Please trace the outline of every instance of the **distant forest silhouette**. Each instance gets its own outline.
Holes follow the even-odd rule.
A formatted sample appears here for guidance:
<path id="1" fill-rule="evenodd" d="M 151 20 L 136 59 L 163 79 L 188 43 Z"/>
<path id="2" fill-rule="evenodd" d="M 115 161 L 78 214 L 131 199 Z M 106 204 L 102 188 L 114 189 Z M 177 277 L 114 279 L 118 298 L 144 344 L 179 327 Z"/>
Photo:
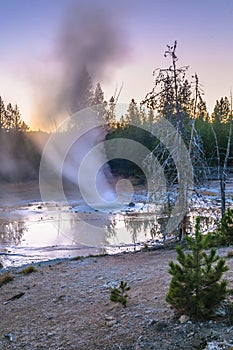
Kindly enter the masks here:
<path id="1" fill-rule="evenodd" d="M 115 109 L 118 102 L 119 94 L 115 93 L 109 101 L 105 100 L 103 91 L 99 82 L 93 89 L 92 80 L 86 68 L 80 76 L 78 95 L 73 104 L 73 109 L 79 110 L 98 105 L 102 106 L 98 112 L 103 119 L 103 124 L 107 125 L 107 139 L 118 138 L 128 138 L 138 142 L 154 153 L 159 150 L 159 141 L 143 129 L 145 125 L 152 131 L 158 117 L 161 116 L 169 120 L 181 135 L 189 151 L 198 178 L 200 171 L 200 167 L 212 167 L 217 169 L 218 175 L 233 166 L 232 106 L 232 97 L 222 97 L 217 100 L 212 113 L 208 112 L 200 88 L 199 80 L 196 74 L 192 77 L 193 81 L 188 81 L 186 77 L 188 66 L 177 68 L 176 63 L 178 59 L 175 54 L 176 46 L 176 41 L 174 46 L 168 46 L 165 55 L 170 57 L 173 64 L 167 69 L 156 70 L 155 83 L 152 91 L 147 94 L 144 100 L 138 104 L 133 98 L 129 104 L 127 112 L 119 118 L 116 117 Z M 41 131 L 31 131 L 29 126 L 22 119 L 17 104 L 13 107 L 10 102 L 6 107 L 3 100 L 0 96 L 0 180 L 12 182 L 38 178 L 42 147 L 37 144 L 44 145 L 51 134 Z M 113 172 L 127 176 L 142 176 L 144 171 L 130 161 L 122 159 L 114 159 L 109 162 Z M 72 125 L 72 118 L 68 127 L 73 128 L 78 126 Z M 164 155 L 159 158 L 160 163 L 164 161 Z"/>
<path id="2" fill-rule="evenodd" d="M 0 152 L 0 180 L 11 182 L 38 179 L 41 155 L 41 151 L 38 147 L 38 143 L 45 144 L 50 135 L 49 133 L 41 131 L 30 131 L 29 127 L 21 118 L 18 106 L 17 109 L 17 119 L 9 121 L 3 117 L 2 113 L 4 104 L 0 96 L 1 105 Z M 217 159 L 214 136 L 212 130 L 214 128 L 220 143 L 219 147 L 223 152 L 226 148 L 229 128 L 229 121 L 226 116 L 230 114 L 230 104 L 226 96 L 218 101 L 210 118 L 206 112 L 204 119 L 203 115 L 198 117 L 196 121 L 196 127 L 200 136 L 200 141 L 203 145 L 203 150 L 209 166 L 217 167 Z M 147 123 L 153 124 L 153 115 L 141 110 L 135 100 L 132 100 L 129 106 L 127 114 L 120 119 L 122 120 L 116 120 L 114 115 L 105 114 L 105 122 L 111 127 L 106 139 L 119 138 L 130 138 L 143 144 L 151 151 L 155 146 L 157 141 L 139 127 Z M 115 159 L 110 162 L 113 172 L 127 176 L 142 176 L 142 171 L 134 164 L 129 161 L 121 159 Z M 109 110 L 114 110 L 114 98 L 112 97 L 109 103 L 105 102 L 105 108 Z M 233 167 L 233 136 L 232 138 L 229 161 L 229 165 Z M 138 127 L 134 127 L 129 124 L 132 120 Z"/>

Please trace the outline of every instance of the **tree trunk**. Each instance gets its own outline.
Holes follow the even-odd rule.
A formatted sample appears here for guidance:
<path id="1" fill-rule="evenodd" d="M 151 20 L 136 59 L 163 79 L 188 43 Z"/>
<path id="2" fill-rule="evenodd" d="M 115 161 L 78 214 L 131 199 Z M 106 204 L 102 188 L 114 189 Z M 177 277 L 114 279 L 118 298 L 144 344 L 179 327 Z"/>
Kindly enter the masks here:
<path id="1" fill-rule="evenodd" d="M 221 172 L 220 178 L 220 182 L 221 198 L 221 212 L 222 218 L 224 214 L 226 209 L 226 176 L 224 172 Z"/>

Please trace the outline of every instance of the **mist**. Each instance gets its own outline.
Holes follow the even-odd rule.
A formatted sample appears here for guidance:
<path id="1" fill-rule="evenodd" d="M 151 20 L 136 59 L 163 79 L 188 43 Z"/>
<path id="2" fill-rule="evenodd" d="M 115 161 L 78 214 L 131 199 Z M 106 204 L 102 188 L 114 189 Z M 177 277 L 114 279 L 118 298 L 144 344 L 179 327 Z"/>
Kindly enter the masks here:
<path id="1" fill-rule="evenodd" d="M 55 47 L 55 55 L 58 59 L 58 64 L 61 73 L 55 84 L 49 85 L 56 88 L 50 92 L 42 89 L 42 100 L 46 92 L 46 103 L 43 103 L 43 117 L 47 121 L 52 121 L 57 131 L 59 131 L 59 120 L 68 124 L 74 114 L 86 107 L 85 100 L 85 82 L 83 78 L 83 72 L 88 72 L 93 83 L 106 81 L 113 78 L 115 69 L 121 66 L 129 54 L 129 46 L 126 42 L 126 35 L 122 31 L 121 20 L 116 15 L 96 6 L 72 6 L 67 11 L 61 24 Z M 116 192 L 112 185 L 113 181 L 110 170 L 107 164 L 107 159 L 104 149 L 100 148 L 90 157 L 83 167 L 79 168 L 87 154 L 106 138 L 104 132 L 99 126 L 90 125 L 90 112 L 86 112 L 84 117 L 76 118 L 74 128 L 80 129 L 70 144 L 70 137 L 76 130 L 72 130 L 69 137 L 57 138 L 51 138 L 51 148 L 48 147 L 43 157 L 60 172 L 60 163 L 63 167 L 63 175 L 70 181 L 79 186 L 84 198 L 87 203 L 96 203 L 112 204 L 117 198 Z M 82 128 L 80 118 L 87 121 L 88 127 L 86 131 L 86 125 Z M 63 153 L 65 148 L 68 153 L 65 159 Z M 77 172 L 81 169 L 81 176 L 77 177 Z M 93 174 L 96 174 L 96 182 L 94 182 Z M 48 96 L 52 97 L 48 104 Z"/>
<path id="2" fill-rule="evenodd" d="M 82 74 L 86 70 L 89 74 L 93 83 L 93 91 L 97 82 L 101 83 L 114 79 L 114 71 L 124 64 L 130 53 L 128 38 L 123 29 L 122 14 L 105 9 L 93 4 L 90 6 L 82 5 L 69 6 L 58 24 L 57 32 L 50 48 L 47 56 L 42 54 L 40 58 L 32 68 L 27 67 L 32 88 L 34 92 L 35 106 L 37 116 L 32 123 L 42 130 L 56 133 L 61 132 L 60 125 L 64 122 L 68 124 L 74 114 L 85 107 L 84 98 L 85 88 Z M 4 152 L 0 155 L 1 166 L 0 173 L 0 179 L 14 182 L 23 180 L 38 179 L 40 155 L 34 145 L 38 146 L 39 152 L 43 152 L 45 145 L 50 136 L 36 137 L 42 133 L 35 132 L 17 137 L 7 133 L 2 139 Z M 68 155 L 65 159 L 63 173 L 64 177 L 77 185 L 77 172 L 83 159 L 99 142 L 103 142 L 105 138 L 104 130 L 100 128 L 101 122 L 92 130 L 93 125 L 89 125 L 86 131 L 81 131 L 72 144 L 69 144 L 69 138 L 55 143 L 57 157 L 54 157 L 54 153 L 45 155 L 50 165 L 56 169 L 60 163 L 62 151 L 60 147 L 69 145 Z M 114 181 L 107 163 L 107 159 L 104 149 L 99 149 L 82 170 L 83 177 L 81 187 L 83 192 L 90 202 L 97 202 L 100 197 L 110 201 L 115 200 L 116 194 L 111 185 Z M 93 174 L 93 168 L 97 173 L 96 183 L 97 193 L 93 196 L 95 183 L 90 191 L 91 172 Z M 101 162 L 101 170 L 96 169 Z M 80 127 L 79 120 L 75 127 Z"/>
<path id="3" fill-rule="evenodd" d="M 123 28 L 124 26 L 121 14 L 117 11 L 114 12 L 93 4 L 90 6 L 82 4 L 68 7 L 58 27 L 58 31 L 51 49 L 51 51 L 36 73 L 33 79 L 33 83 L 36 87 L 35 95 L 36 109 L 36 123 L 42 129 L 48 129 L 52 130 L 56 129 L 58 123 L 62 121 L 68 116 L 73 114 L 82 108 L 81 98 L 82 90 L 82 73 L 85 68 L 87 70 L 92 80 L 94 89 L 97 82 L 103 83 L 114 80 L 114 71 L 123 66 L 126 61 L 130 56 L 130 47 L 128 35 Z M 107 92 L 113 95 L 115 91 Z"/>

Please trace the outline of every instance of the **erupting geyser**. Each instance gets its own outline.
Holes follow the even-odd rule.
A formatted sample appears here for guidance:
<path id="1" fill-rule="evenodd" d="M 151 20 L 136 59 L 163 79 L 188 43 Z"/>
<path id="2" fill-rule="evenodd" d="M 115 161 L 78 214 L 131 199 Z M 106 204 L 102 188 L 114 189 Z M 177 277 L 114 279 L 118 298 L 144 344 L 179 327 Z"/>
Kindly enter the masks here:
<path id="1" fill-rule="evenodd" d="M 103 120 L 98 120 L 97 114 L 90 108 L 86 108 L 92 103 L 93 93 L 92 78 L 94 82 L 106 80 L 112 73 L 114 66 L 119 67 L 125 59 L 129 50 L 129 44 L 125 42 L 127 35 L 121 33 L 117 17 L 112 18 L 106 10 L 93 5 L 92 7 L 81 5 L 73 7 L 67 12 L 58 37 L 56 52 L 59 56 L 60 71 L 62 75 L 60 81 L 56 79 L 56 91 L 51 100 L 53 105 L 48 111 L 46 118 L 51 120 L 51 114 L 55 125 L 57 125 L 56 115 L 60 115 L 65 108 L 71 114 L 51 136 L 44 150 L 43 158 L 53 169 L 57 177 L 57 185 L 58 199 L 66 200 L 62 185 L 62 179 L 65 178 L 79 186 L 82 196 L 86 203 L 96 209 L 107 207 L 117 206 L 124 201 L 119 193 L 121 185 L 116 185 L 108 165 L 104 149 L 105 133 L 102 127 Z M 46 189 L 43 196 L 47 197 Z M 41 178 L 46 179 L 46 173 Z M 94 105 L 101 103 L 94 101 Z M 42 162 L 41 169 L 45 169 Z M 131 200 L 127 197 L 126 202 Z M 45 182 L 43 187 L 47 188 Z"/>
<path id="2" fill-rule="evenodd" d="M 66 201 L 62 183 L 64 178 L 68 180 L 79 187 L 82 196 L 87 205 L 97 210 L 109 210 L 109 208 L 117 208 L 121 209 L 125 204 L 130 202 L 132 197 L 132 185 L 126 180 L 116 181 L 111 172 L 105 150 L 105 138 L 106 134 L 97 117 L 96 112 L 89 108 L 76 113 L 72 117 L 72 128 L 70 124 L 71 119 L 69 118 L 62 124 L 57 133 L 52 134 L 44 150 L 41 165 L 41 180 L 46 181 L 46 169 L 52 168 L 57 179 L 52 182 L 57 184 L 57 199 Z M 43 195 L 44 199 L 49 200 L 49 192 L 54 193 L 54 188 L 50 188 L 44 182 L 40 188 L 46 188 Z"/>
<path id="3" fill-rule="evenodd" d="M 91 129 L 85 133 L 76 141 L 73 144 L 70 148 L 65 160 L 63 170 L 63 174 L 71 181 L 78 184 L 81 193 L 86 203 L 91 206 L 99 207 L 112 206 L 116 201 L 118 197 L 113 185 L 114 181 L 110 169 L 108 165 L 104 147 L 105 134 L 103 129 L 99 126 Z"/>

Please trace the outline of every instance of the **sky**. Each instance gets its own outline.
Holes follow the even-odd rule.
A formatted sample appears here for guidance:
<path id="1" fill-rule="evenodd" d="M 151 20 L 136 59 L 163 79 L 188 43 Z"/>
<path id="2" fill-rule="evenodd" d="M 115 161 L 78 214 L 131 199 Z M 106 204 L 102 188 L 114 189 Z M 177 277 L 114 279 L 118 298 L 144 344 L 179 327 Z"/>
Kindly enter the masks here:
<path id="1" fill-rule="evenodd" d="M 6 104 L 10 102 L 18 104 L 23 119 L 34 129 L 46 127 L 46 119 L 59 112 L 62 104 L 68 104 L 67 96 L 74 87 L 73 78 L 84 62 L 89 67 L 94 83 L 100 81 L 106 99 L 110 99 L 116 90 L 123 86 L 119 99 L 123 103 L 129 103 L 133 97 L 139 103 L 153 87 L 153 70 L 157 68 L 167 68 L 170 64 L 169 58 L 163 57 L 167 45 L 171 45 L 177 40 L 178 65 L 189 65 L 190 76 L 196 72 L 200 80 L 209 112 L 212 112 L 216 100 L 229 95 L 233 84 L 233 0 L 198 0 L 194 1 L 184 0 L 146 0 L 142 1 L 124 0 L 113 1 L 103 0 L 0 0 L 0 31 L 1 35 L 0 58 L 0 94 Z"/>

